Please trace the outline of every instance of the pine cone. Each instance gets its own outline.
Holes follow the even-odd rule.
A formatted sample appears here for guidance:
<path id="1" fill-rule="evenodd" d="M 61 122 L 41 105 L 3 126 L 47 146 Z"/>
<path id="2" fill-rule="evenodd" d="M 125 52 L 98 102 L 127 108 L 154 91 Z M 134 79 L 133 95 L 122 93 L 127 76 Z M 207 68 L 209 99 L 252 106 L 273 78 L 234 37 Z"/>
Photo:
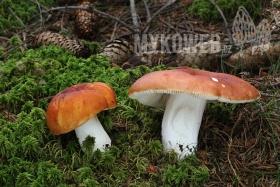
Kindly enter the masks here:
<path id="1" fill-rule="evenodd" d="M 39 34 L 35 37 L 33 45 L 35 46 L 33 47 L 38 47 L 43 45 L 47 46 L 51 45 L 55 45 L 66 49 L 73 52 L 75 56 L 80 57 L 86 58 L 90 56 L 91 54 L 91 52 L 89 48 L 83 44 L 76 40 L 72 39 L 69 38 L 60 34 L 47 31 L 48 32 L 43 32 Z"/>
<path id="2" fill-rule="evenodd" d="M 110 63 L 121 64 L 125 62 L 126 62 L 127 59 L 133 55 L 134 47 L 133 43 L 129 41 L 122 38 L 118 39 L 116 39 L 101 49 L 98 54 L 101 55 L 108 57 Z"/>
<path id="3" fill-rule="evenodd" d="M 91 40 L 95 38 L 97 34 L 98 30 L 98 19 L 96 14 L 88 12 L 89 11 L 78 9 L 73 12 L 74 21 L 74 25 L 75 31 L 78 37 L 82 39 L 89 40 Z M 86 0 L 84 0 L 77 5 L 80 6 L 86 7 L 90 6 L 94 6 L 93 5 L 90 1 Z"/>

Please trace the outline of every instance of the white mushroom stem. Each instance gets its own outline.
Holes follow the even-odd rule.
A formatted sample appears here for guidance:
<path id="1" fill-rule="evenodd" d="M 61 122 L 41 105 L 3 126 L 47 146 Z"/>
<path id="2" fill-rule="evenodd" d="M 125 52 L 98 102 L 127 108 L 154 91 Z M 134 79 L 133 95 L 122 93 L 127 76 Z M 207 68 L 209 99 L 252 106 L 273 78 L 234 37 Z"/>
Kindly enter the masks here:
<path id="1" fill-rule="evenodd" d="M 185 94 L 172 94 L 167 102 L 162 123 L 162 141 L 164 150 L 169 150 L 173 149 L 178 155 L 180 160 L 186 156 L 194 153 L 195 147 L 196 149 L 199 130 L 201 123 L 203 114 L 207 100 Z"/>
<path id="2" fill-rule="evenodd" d="M 82 146 L 82 143 L 88 135 L 95 137 L 95 145 L 93 151 L 97 150 L 98 149 L 103 152 L 105 151 L 106 147 L 111 145 L 111 140 L 98 119 L 97 116 L 94 116 L 94 117 L 87 121 L 86 123 L 75 129 L 76 135 L 81 146 Z"/>

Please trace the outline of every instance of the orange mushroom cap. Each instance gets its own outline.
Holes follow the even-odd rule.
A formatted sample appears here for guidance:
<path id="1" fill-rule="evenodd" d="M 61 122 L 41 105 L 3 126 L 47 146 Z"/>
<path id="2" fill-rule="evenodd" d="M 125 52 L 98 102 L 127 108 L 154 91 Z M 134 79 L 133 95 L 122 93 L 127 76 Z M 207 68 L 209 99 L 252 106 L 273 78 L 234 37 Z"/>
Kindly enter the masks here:
<path id="1" fill-rule="evenodd" d="M 90 119 L 101 111 L 107 109 L 116 107 L 116 95 L 112 88 L 108 85 L 104 83 L 100 82 L 95 82 L 93 83 L 85 83 L 74 85 L 65 89 L 60 92 L 53 98 L 49 104 L 46 114 L 47 124 L 51 132 L 56 135 L 63 134 L 73 130 L 82 125 Z"/>

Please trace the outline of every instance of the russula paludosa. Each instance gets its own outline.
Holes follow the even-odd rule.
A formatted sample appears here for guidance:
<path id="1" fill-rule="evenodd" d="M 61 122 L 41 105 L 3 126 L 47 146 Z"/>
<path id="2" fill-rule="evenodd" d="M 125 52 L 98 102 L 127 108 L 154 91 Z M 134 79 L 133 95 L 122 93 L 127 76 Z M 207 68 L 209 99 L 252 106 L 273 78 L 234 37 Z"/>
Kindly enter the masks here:
<path id="1" fill-rule="evenodd" d="M 149 106 L 165 108 L 165 110 L 162 122 L 162 143 L 165 151 L 172 149 L 178 153 L 180 159 L 194 152 L 192 148 L 196 148 L 198 135 L 203 113 L 206 105 L 207 100 L 213 100 L 231 103 L 242 103 L 254 101 L 260 97 L 260 94 L 258 90 L 247 82 L 233 75 L 212 72 L 189 68 L 179 68 L 172 70 L 166 70 L 153 72 L 145 75 L 137 80 L 130 88 L 128 92 L 129 97 L 137 100 L 141 103 Z"/>
<path id="2" fill-rule="evenodd" d="M 111 146 L 111 139 L 105 131 L 98 119 L 97 115 L 100 111 L 116 107 L 116 97 L 115 93 L 112 88 L 108 85 L 104 83 L 100 82 L 96 82 L 92 83 L 85 83 L 74 85 L 63 90 L 56 95 L 54 97 L 49 104 L 46 114 L 47 124 L 51 132 L 56 135 L 63 134 L 75 130 L 80 146 L 88 135 L 95 137 L 95 145 L 94 150 L 98 149 L 101 151 L 105 151 L 106 146 Z"/>

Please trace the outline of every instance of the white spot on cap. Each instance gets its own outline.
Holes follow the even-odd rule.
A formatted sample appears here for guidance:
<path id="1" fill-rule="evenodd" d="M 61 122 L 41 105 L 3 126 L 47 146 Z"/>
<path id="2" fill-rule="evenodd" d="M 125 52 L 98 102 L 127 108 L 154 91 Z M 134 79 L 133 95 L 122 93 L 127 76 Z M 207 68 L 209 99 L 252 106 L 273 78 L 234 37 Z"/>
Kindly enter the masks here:
<path id="1" fill-rule="evenodd" d="M 216 82 L 218 82 L 218 79 L 214 78 L 215 77 L 211 77 L 212 80 Z"/>
<path id="2" fill-rule="evenodd" d="M 224 86 L 226 85 L 222 84 L 221 83 L 222 87 L 226 87 Z"/>

